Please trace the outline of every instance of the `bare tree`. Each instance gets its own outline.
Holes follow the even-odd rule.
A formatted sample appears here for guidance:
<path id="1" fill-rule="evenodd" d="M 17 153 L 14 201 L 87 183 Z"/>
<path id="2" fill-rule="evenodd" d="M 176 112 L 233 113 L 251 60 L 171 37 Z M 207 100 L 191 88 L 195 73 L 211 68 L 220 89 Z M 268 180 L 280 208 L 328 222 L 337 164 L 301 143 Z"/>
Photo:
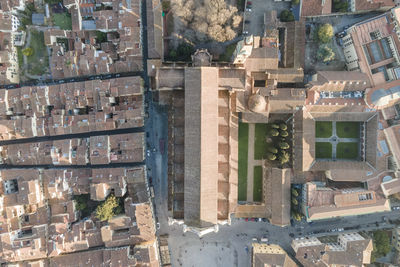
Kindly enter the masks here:
<path id="1" fill-rule="evenodd" d="M 186 36 L 187 30 L 189 29 L 182 29 L 181 34 L 185 34 L 185 37 L 193 41 L 197 40 L 204 41 L 207 39 L 214 40 L 220 42 L 231 40 L 236 37 L 238 28 L 242 19 L 238 12 L 237 8 L 226 4 L 225 0 L 172 0 L 172 9 L 176 17 L 181 21 L 181 25 L 194 31 L 195 35 L 191 32 L 190 36 Z"/>

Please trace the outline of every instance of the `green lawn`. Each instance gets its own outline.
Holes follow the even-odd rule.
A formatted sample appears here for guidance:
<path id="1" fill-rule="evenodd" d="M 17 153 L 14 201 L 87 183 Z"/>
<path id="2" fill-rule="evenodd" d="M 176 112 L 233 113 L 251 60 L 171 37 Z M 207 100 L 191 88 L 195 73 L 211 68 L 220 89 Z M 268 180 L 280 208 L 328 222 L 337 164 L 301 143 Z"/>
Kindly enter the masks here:
<path id="1" fill-rule="evenodd" d="M 332 144 L 328 142 L 316 142 L 315 145 L 315 153 L 316 158 L 324 159 L 328 159 L 332 158 Z"/>
<path id="2" fill-rule="evenodd" d="M 355 142 L 341 142 L 337 144 L 337 148 L 336 157 L 338 159 L 357 159 L 359 155 L 359 143 Z"/>
<path id="3" fill-rule="evenodd" d="M 44 74 L 49 67 L 49 65 L 47 49 L 44 42 L 44 33 L 33 29 L 29 31 L 31 35 L 30 47 L 34 50 L 33 55 L 27 57 L 28 69 L 29 73 L 35 75 L 40 75 Z"/>
<path id="4" fill-rule="evenodd" d="M 52 16 L 53 23 L 57 26 L 64 30 L 72 30 L 72 26 L 71 15 L 67 12 L 63 13 L 53 13 Z"/>
<path id="5" fill-rule="evenodd" d="M 360 123 L 358 122 L 336 122 L 336 128 L 337 136 L 340 138 L 360 138 Z"/>
<path id="6" fill-rule="evenodd" d="M 255 123 L 255 132 L 254 151 L 254 159 L 259 160 L 260 160 L 265 156 L 267 149 L 268 143 L 267 145 L 266 138 L 269 129 L 268 124 L 261 124 L 257 123 L 256 125 Z"/>
<path id="7" fill-rule="evenodd" d="M 17 47 L 17 51 L 18 59 L 19 69 L 21 70 L 23 67 L 24 62 L 23 61 L 23 56 L 21 47 Z"/>
<path id="8" fill-rule="evenodd" d="M 253 194 L 253 201 L 257 202 L 261 202 L 262 200 L 262 188 L 263 186 L 262 166 L 254 166 L 254 175 Z"/>
<path id="9" fill-rule="evenodd" d="M 317 121 L 315 124 L 315 132 L 316 138 L 328 138 L 332 136 L 332 122 L 326 121 Z"/>
<path id="10" fill-rule="evenodd" d="M 247 175 L 248 161 L 247 163 L 248 157 L 248 136 L 249 128 L 248 124 L 244 123 L 239 123 L 239 135 L 238 150 L 239 148 L 238 155 L 238 201 L 246 201 L 247 199 Z"/>

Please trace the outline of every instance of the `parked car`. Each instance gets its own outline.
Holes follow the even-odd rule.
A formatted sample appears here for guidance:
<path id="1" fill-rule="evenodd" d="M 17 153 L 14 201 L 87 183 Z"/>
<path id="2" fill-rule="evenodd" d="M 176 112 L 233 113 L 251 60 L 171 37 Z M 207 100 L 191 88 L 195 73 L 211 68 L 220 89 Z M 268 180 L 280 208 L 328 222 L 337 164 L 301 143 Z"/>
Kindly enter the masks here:
<path id="1" fill-rule="evenodd" d="M 256 220 L 256 218 L 252 218 L 249 220 L 255 222 Z"/>
<path id="2" fill-rule="evenodd" d="M 245 20 L 244 22 L 245 24 L 249 24 L 251 22 L 249 20 Z"/>
<path id="3" fill-rule="evenodd" d="M 248 222 L 249 220 L 249 218 L 245 218 L 245 221 Z"/>
<path id="4" fill-rule="evenodd" d="M 251 12 L 252 11 L 251 8 L 246 8 L 246 11 Z"/>
<path id="5" fill-rule="evenodd" d="M 251 5 L 253 3 L 251 1 L 247 1 L 247 5 Z"/>

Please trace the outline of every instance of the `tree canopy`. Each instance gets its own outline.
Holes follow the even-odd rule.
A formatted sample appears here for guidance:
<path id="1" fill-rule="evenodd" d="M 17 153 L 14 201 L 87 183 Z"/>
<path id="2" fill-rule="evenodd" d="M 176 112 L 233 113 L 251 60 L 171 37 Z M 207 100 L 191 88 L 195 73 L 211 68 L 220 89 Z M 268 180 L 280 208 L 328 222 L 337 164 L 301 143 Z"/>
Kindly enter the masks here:
<path id="1" fill-rule="evenodd" d="M 23 55 L 28 56 L 32 56 L 34 52 L 34 50 L 30 47 L 28 47 L 22 50 Z"/>
<path id="2" fill-rule="evenodd" d="M 378 258 L 386 256 L 391 250 L 390 240 L 389 237 L 386 232 L 382 230 L 378 230 L 373 233 L 373 249 L 371 262 L 373 262 Z"/>
<path id="3" fill-rule="evenodd" d="M 209 40 L 220 42 L 231 40 L 236 37 L 242 18 L 238 13 L 238 9 L 234 6 L 230 5 L 224 0 L 176 0 L 171 2 L 172 11 L 179 20 L 177 23 L 179 23 L 181 27 L 177 28 L 179 34 L 192 41 L 196 41 L 197 40 L 203 42 Z"/>
<path id="4" fill-rule="evenodd" d="M 331 24 L 325 24 L 321 26 L 320 26 L 318 30 L 317 35 L 318 40 L 322 43 L 326 43 L 330 42 L 334 34 L 334 32 L 333 28 Z"/>
<path id="5" fill-rule="evenodd" d="M 318 60 L 323 62 L 327 62 L 331 61 L 335 59 L 335 54 L 331 48 L 326 45 L 321 45 L 318 50 L 317 54 L 317 58 Z"/>
<path id="6" fill-rule="evenodd" d="M 114 195 L 110 195 L 106 200 L 105 202 L 104 202 L 96 208 L 96 218 L 97 218 L 102 221 L 108 221 L 118 213 L 117 209 L 119 206 L 118 200 L 117 199 Z"/>
<path id="7" fill-rule="evenodd" d="M 279 17 L 282 22 L 290 22 L 295 20 L 294 16 L 292 12 L 288 10 L 284 10 L 281 12 Z"/>
<path id="8" fill-rule="evenodd" d="M 333 11 L 336 12 L 343 12 L 343 13 L 348 11 L 348 3 L 347 1 L 339 0 L 334 0 L 333 3 Z"/>

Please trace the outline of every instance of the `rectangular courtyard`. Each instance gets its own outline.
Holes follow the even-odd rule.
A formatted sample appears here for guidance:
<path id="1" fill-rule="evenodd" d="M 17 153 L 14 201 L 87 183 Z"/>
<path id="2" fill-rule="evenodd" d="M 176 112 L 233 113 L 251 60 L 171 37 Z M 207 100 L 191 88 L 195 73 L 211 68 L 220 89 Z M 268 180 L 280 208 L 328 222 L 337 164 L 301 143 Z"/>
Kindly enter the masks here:
<path id="1" fill-rule="evenodd" d="M 360 143 L 362 139 L 361 136 L 361 122 L 341 121 L 315 121 L 315 158 L 321 160 L 360 160 Z"/>

